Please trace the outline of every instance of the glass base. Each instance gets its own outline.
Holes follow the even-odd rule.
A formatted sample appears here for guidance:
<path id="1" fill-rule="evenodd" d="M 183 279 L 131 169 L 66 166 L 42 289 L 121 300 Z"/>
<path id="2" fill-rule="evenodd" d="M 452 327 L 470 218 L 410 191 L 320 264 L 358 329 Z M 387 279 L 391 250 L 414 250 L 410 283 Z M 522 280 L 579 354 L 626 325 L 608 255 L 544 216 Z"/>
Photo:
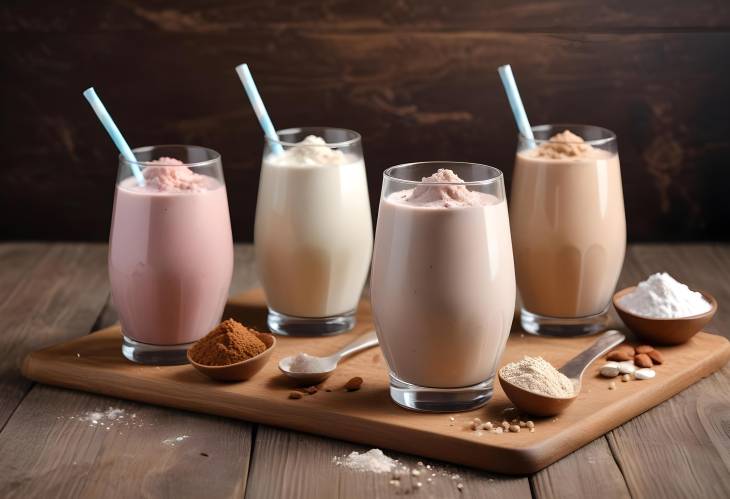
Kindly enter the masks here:
<path id="1" fill-rule="evenodd" d="M 191 347 L 193 343 L 174 345 L 154 345 L 137 342 L 123 335 L 122 352 L 127 359 L 136 363 L 151 365 L 179 365 L 188 363 L 187 356 L 187 350 Z"/>
<path id="2" fill-rule="evenodd" d="M 275 311 L 269 307 L 267 320 L 267 324 L 270 330 L 276 334 L 288 336 L 300 336 L 313 337 L 337 335 L 352 330 L 356 323 L 355 310 L 340 315 L 320 318 L 305 318 L 290 316 Z"/>
<path id="3" fill-rule="evenodd" d="M 582 336 L 594 334 L 608 329 L 608 306 L 604 311 L 598 314 L 590 316 L 574 318 L 561 318 L 547 317 L 532 313 L 522 307 L 520 317 L 521 325 L 525 332 L 536 335 L 545 336 L 568 337 Z"/>
<path id="4" fill-rule="evenodd" d="M 457 388 L 432 388 L 418 386 L 402 381 L 390 372 L 390 394 L 393 401 L 400 406 L 411 410 L 425 412 L 459 412 L 472 410 L 483 406 L 492 398 L 494 377 L 475 385 Z"/>

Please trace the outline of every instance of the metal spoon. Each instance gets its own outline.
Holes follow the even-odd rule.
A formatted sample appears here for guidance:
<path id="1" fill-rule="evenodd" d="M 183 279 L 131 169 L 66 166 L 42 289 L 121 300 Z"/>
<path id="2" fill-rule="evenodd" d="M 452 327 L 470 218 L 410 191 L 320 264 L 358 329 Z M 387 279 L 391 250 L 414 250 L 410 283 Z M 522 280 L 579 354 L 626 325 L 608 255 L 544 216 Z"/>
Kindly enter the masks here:
<path id="1" fill-rule="evenodd" d="M 372 347 L 378 345 L 378 340 L 375 331 L 370 331 L 347 345 L 332 355 L 325 357 L 315 357 L 326 366 L 326 369 L 320 372 L 294 372 L 289 369 L 295 356 L 290 356 L 280 359 L 278 366 L 281 372 L 300 383 L 312 385 L 320 382 L 326 379 L 333 373 L 341 359 L 355 353 Z"/>
<path id="2" fill-rule="evenodd" d="M 599 336 L 594 344 L 566 363 L 559 371 L 569 378 L 574 384 L 574 393 L 572 397 L 559 398 L 547 396 L 526 390 L 508 382 L 499 374 L 499 381 L 505 393 L 518 409 L 536 416 L 552 416 L 561 412 L 574 402 L 581 389 L 581 378 L 586 368 L 594 361 L 607 351 L 625 340 L 625 335 L 615 330 L 609 330 Z"/>

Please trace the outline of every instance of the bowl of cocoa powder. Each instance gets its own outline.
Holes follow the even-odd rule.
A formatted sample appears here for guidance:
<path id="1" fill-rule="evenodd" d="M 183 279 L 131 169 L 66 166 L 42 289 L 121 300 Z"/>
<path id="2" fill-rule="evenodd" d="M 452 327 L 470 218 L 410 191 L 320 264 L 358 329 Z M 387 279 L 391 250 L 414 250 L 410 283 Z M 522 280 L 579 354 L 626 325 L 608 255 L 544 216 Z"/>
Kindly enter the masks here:
<path id="1" fill-rule="evenodd" d="M 251 329 L 232 319 L 227 319 L 192 346 L 188 351 L 187 356 L 188 360 L 197 370 L 213 379 L 227 381 L 241 381 L 249 379 L 262 369 L 269 359 L 277 342 L 272 334 L 264 333 Z"/>

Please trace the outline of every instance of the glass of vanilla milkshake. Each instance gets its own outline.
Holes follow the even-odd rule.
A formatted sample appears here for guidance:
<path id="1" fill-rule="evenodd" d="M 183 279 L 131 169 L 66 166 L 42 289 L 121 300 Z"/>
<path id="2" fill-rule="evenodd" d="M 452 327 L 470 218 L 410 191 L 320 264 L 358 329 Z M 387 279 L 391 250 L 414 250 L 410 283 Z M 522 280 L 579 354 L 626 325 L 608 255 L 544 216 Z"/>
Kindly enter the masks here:
<path id="1" fill-rule="evenodd" d="M 491 397 L 494 375 L 508 337 L 514 314 L 516 291 L 511 238 L 502 172 L 486 165 L 452 162 L 423 162 L 396 166 L 385 170 L 377 224 L 371 279 L 371 297 L 373 317 L 380 344 L 390 370 L 390 395 L 396 403 L 408 409 L 442 412 L 470 410 L 485 404 Z"/>
<path id="2" fill-rule="evenodd" d="M 615 133 L 603 128 L 584 125 L 543 125 L 532 128 L 535 139 L 519 136 L 510 203 L 510 212 L 517 282 L 522 302 L 521 325 L 528 333 L 557 336 L 574 336 L 594 333 L 606 328 L 608 308 L 623 264 L 626 244 L 626 228 L 620 169 Z"/>
<path id="3" fill-rule="evenodd" d="M 372 254 L 373 234 L 366 175 L 360 135 L 352 130 L 320 127 L 286 129 L 277 132 L 279 141 L 266 139 L 257 204 L 254 236 L 257 273 L 265 291 L 268 307 L 268 326 L 273 332 L 284 335 L 319 336 L 338 334 L 352 329 L 355 323 L 355 313 L 366 280 Z"/>

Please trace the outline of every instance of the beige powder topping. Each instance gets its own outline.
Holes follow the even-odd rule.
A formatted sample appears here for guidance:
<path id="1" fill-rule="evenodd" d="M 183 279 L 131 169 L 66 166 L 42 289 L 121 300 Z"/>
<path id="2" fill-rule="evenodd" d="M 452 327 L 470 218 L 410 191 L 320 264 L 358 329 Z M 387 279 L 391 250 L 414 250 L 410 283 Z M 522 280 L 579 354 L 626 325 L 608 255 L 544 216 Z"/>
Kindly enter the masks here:
<path id="1" fill-rule="evenodd" d="M 556 369 L 548 362 L 542 358 L 525 356 L 522 360 L 508 364 L 500 370 L 501 377 L 512 384 L 523 389 L 546 396 L 561 398 L 573 397 L 574 393 L 574 387 L 570 379 Z"/>
<path id="2" fill-rule="evenodd" d="M 583 156 L 590 152 L 593 148 L 584 142 L 583 138 L 567 130 L 550 137 L 549 142 L 542 143 L 536 150 L 535 156 L 539 157 L 555 159 L 563 159 L 579 157 Z"/>

